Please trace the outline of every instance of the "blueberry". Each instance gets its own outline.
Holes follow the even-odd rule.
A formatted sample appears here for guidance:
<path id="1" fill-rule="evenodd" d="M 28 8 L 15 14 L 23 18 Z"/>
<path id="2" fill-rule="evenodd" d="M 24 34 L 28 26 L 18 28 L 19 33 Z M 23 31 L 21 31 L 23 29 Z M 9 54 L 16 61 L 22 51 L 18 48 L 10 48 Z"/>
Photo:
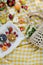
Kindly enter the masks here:
<path id="1" fill-rule="evenodd" d="M 6 35 L 5 34 L 1 34 L 0 36 L 0 40 L 1 42 L 5 42 L 7 39 Z"/>

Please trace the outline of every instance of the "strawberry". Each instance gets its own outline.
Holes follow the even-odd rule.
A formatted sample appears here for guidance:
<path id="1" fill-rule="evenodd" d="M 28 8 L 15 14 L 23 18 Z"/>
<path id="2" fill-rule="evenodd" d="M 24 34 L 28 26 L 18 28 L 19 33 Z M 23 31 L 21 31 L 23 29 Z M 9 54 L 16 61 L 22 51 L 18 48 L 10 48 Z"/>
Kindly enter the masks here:
<path id="1" fill-rule="evenodd" d="M 23 31 L 26 29 L 24 27 L 20 27 L 20 30 Z"/>
<path id="2" fill-rule="evenodd" d="M 10 27 L 7 29 L 9 30 L 9 34 L 14 30 L 12 29 L 14 28 Z"/>

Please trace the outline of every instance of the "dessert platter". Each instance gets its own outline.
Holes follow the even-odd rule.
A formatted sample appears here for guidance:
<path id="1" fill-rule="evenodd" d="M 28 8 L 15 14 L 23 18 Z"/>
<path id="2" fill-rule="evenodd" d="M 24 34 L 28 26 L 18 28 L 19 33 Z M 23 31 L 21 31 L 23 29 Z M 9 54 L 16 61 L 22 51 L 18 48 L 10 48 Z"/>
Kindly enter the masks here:
<path id="1" fill-rule="evenodd" d="M 40 26 L 40 24 L 43 22 L 41 22 L 43 18 L 42 15 L 40 17 L 36 12 L 35 14 L 32 12 L 33 13 L 29 12 L 28 0 L 6 0 L 6 3 L 4 0 L 2 1 L 0 0 L 0 58 L 4 57 L 5 56 L 14 50 L 20 43 L 23 39 L 31 40 L 30 39 L 33 37 L 35 36 L 32 36 L 34 32 L 35 33 Z M 39 17 L 40 19 L 41 20 L 37 22 L 36 20 L 35 22 L 33 18 L 37 18 L 37 21 Z M 29 43 L 31 41 L 27 42 Z M 40 13 L 39 12 L 39 14 L 40 14 Z M 33 21 L 32 22 L 32 20 L 33 20 Z M 38 45 L 37 44 L 37 46 L 38 46 Z"/>
<path id="2" fill-rule="evenodd" d="M 15 49 L 13 48 L 16 48 L 19 44 L 21 41 L 22 40 L 24 39 L 24 36 L 18 28 L 18 27 L 10 22 L 8 22 L 0 28 L 0 57 L 3 57 L 9 53 L 13 50 Z"/>
<path id="3" fill-rule="evenodd" d="M 25 33 L 24 32 L 26 28 L 25 28 L 28 22 L 27 18 L 28 19 L 27 13 L 26 15 L 24 12 L 25 10 L 25 13 L 28 9 L 28 6 L 24 5 L 26 4 L 26 2 L 24 3 L 25 0 L 18 0 L 20 1 L 16 0 L 6 0 L 6 2 L 3 0 L 4 1 L 1 0 L 0 3 L 0 56 L 1 58 L 5 56 L 10 53 L 13 49 L 15 49 L 24 38 L 24 34 L 22 34 L 22 32 Z"/>

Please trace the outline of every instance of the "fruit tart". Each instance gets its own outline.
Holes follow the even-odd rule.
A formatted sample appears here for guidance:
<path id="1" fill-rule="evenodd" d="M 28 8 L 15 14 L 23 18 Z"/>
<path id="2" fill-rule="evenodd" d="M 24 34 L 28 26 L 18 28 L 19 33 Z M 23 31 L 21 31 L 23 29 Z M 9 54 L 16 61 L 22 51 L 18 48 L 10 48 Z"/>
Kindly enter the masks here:
<path id="1" fill-rule="evenodd" d="M 7 0 L 7 4 L 10 8 L 11 7 L 15 5 L 15 0 Z"/>
<path id="2" fill-rule="evenodd" d="M 4 24 L 8 21 L 7 20 L 8 11 L 5 3 L 1 1 L 0 4 L 0 24 Z"/>
<path id="3" fill-rule="evenodd" d="M 4 2 L 0 2 L 0 11 L 3 11 L 4 10 L 6 6 Z"/>

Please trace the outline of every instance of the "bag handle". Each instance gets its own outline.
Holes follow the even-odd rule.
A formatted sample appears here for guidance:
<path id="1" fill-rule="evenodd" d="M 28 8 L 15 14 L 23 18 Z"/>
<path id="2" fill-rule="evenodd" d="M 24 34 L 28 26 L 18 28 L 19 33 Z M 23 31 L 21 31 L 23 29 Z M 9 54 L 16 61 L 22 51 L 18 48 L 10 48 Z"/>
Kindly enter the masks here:
<path id="1" fill-rule="evenodd" d="M 41 19 L 43 19 L 43 13 L 37 12 L 31 12 L 27 14 L 30 19 L 32 16 L 37 16 Z"/>

